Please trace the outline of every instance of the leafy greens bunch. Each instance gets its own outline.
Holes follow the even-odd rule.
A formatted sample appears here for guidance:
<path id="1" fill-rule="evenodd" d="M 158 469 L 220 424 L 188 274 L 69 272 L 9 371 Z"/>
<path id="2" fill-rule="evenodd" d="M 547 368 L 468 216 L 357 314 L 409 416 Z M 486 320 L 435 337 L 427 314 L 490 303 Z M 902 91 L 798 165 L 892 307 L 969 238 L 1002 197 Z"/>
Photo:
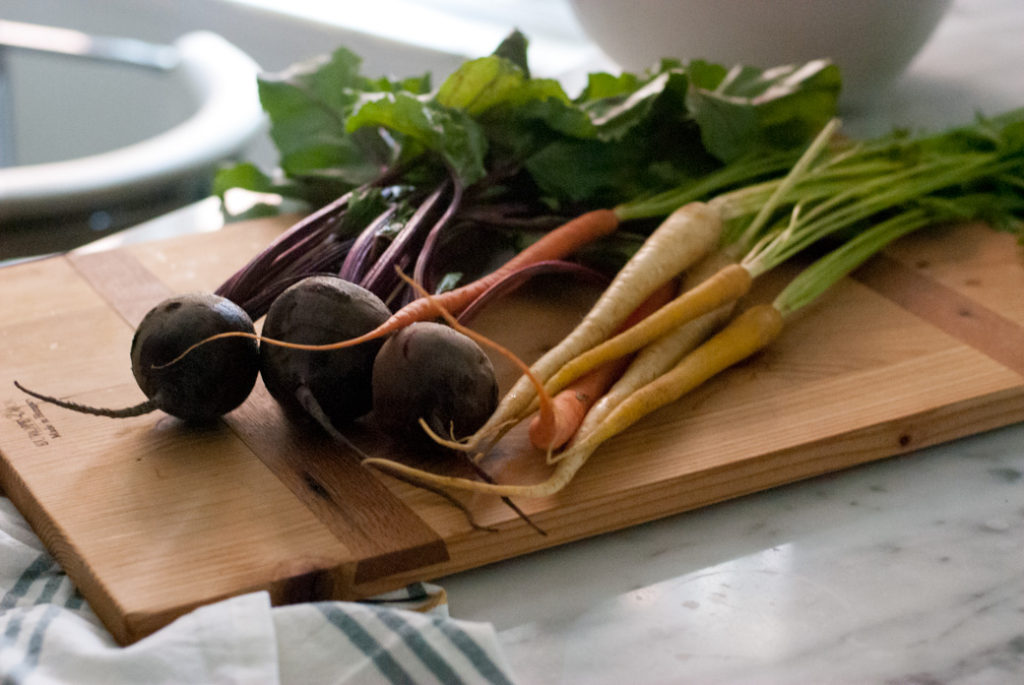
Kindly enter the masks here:
<path id="1" fill-rule="evenodd" d="M 571 216 L 690 186 L 719 169 L 720 191 L 786 170 L 798 152 L 834 114 L 841 81 L 837 68 L 826 61 L 767 69 L 664 60 L 644 74 L 591 73 L 581 94 L 571 98 L 556 80 L 530 76 L 525 36 L 515 31 L 491 55 L 466 61 L 434 89 L 429 75 L 405 79 L 369 78 L 360 73 L 360 59 L 347 49 L 259 78 L 260 99 L 270 121 L 270 135 L 280 155 L 279 168 L 268 173 L 247 162 L 220 172 L 214 186 L 219 194 L 235 187 L 299 199 L 313 210 L 218 289 L 257 318 L 281 290 L 309 273 L 332 272 L 365 286 L 396 308 L 414 296 L 395 273 L 399 266 L 430 291 L 441 291 L 473 276 Z M 657 218 L 668 212 L 661 205 L 637 203 L 629 219 Z M 614 269 L 629 255 L 607 247 L 603 262 Z"/>

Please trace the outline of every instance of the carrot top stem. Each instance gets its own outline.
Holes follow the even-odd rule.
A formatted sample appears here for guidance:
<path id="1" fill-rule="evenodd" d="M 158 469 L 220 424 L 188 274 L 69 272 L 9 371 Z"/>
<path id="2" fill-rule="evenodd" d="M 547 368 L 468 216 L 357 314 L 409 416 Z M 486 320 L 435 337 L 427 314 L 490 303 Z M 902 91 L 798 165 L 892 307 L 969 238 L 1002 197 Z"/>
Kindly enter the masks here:
<path id="1" fill-rule="evenodd" d="M 834 284 L 847 275 L 891 242 L 912 232 L 934 223 L 935 217 L 923 208 L 915 208 L 880 222 L 819 259 L 804 269 L 779 293 L 774 302 L 776 307 L 785 317 L 809 305 Z"/>
<path id="2" fill-rule="evenodd" d="M 831 141 L 839 126 L 839 120 L 834 118 L 826 124 L 789 171 L 782 179 L 751 221 L 738 241 L 741 246 L 751 245 L 759 236 L 773 214 L 789 193 L 810 169 Z"/>

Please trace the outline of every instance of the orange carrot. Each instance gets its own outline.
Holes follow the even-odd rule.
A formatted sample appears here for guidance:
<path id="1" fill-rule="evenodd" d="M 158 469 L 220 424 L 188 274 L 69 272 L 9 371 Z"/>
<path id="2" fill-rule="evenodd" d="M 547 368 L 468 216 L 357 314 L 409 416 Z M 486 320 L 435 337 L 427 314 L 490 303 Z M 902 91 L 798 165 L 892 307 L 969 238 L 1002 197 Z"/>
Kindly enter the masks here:
<path id="1" fill-rule="evenodd" d="M 538 262 L 563 258 L 598 239 L 611 234 L 619 227 L 618 215 L 612 210 L 602 209 L 584 213 L 542 236 L 535 242 L 522 250 L 493 272 L 460 287 L 434 296 L 435 303 L 426 302 L 426 298 L 421 297 L 398 310 L 384 323 L 373 331 L 343 343 L 338 343 L 338 347 L 354 345 L 387 335 L 414 322 L 435 317 L 437 304 L 455 316 L 480 295 L 509 274 L 527 265 Z M 324 349 L 333 349 L 332 344 Z"/>
<path id="2" fill-rule="evenodd" d="M 624 372 L 633 356 L 626 355 L 599 366 L 572 382 L 551 399 L 551 420 L 545 422 L 540 415 L 534 417 L 529 426 L 529 437 L 532 444 L 539 449 L 552 450 L 560 448 L 572 438 L 582 423 L 587 412 Z M 676 293 L 677 285 L 674 281 L 669 281 L 649 296 L 624 322 L 619 331 L 625 330 L 634 325 L 672 299 Z"/>
<path id="3" fill-rule="evenodd" d="M 436 318 L 438 305 L 448 312 L 456 315 L 490 287 L 518 269 L 537 262 L 564 258 L 598 239 L 611 234 L 618 228 L 620 221 L 618 214 L 609 208 L 585 212 L 547 233 L 518 253 L 496 270 L 476 280 L 454 289 L 434 296 L 433 302 L 421 297 L 404 306 L 378 327 L 358 337 L 332 343 L 315 345 L 290 342 L 241 333 L 241 337 L 252 337 L 277 346 L 310 351 L 328 351 L 353 346 L 386 336 L 415 322 Z M 177 357 L 159 368 L 174 364 L 197 347 L 222 337 L 240 337 L 229 334 L 218 334 L 205 339 L 188 348 Z"/>
<path id="4" fill-rule="evenodd" d="M 558 449 L 570 440 L 578 429 L 587 413 L 594 404 L 624 371 L 629 362 L 629 358 L 623 357 L 601 366 L 584 375 L 551 398 L 552 421 L 544 421 L 540 415 L 533 417 L 529 427 L 529 438 L 532 445 L 537 448 L 548 451 Z"/>

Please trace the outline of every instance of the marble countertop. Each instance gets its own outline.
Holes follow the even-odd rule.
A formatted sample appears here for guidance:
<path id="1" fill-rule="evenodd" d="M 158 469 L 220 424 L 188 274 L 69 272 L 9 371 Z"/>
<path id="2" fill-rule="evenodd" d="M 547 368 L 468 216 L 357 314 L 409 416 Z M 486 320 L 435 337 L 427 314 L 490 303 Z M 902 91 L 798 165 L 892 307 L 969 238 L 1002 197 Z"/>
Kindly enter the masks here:
<path id="1" fill-rule="evenodd" d="M 766 492 L 442 579 L 454 617 L 493 623 L 510 662 L 521 683 L 884 683 L 981 685 L 1024 682 L 1024 423 L 1000 430 Z M 1024 104 L 1024 3 L 1019 0 L 958 0 L 907 74 L 868 111 L 845 113 L 845 125 L 855 134 L 870 135 L 898 126 L 935 128 L 970 120 L 976 112 L 995 113 Z M 556 74 L 567 80 L 609 63 L 570 25 L 540 41 L 551 56 L 573 56 L 572 69 Z M 220 218 L 216 209 L 203 202 L 187 220 L 202 230 L 216 230 Z M 496 23 L 510 19 L 498 11 L 516 3 L 495 3 Z M 147 228 L 150 239 L 166 228 L 167 219 Z M 434 0 L 435 4 L 470 7 L 456 0 Z M 565 16 L 548 6 L 541 17 Z"/>
<path id="2" fill-rule="evenodd" d="M 831 683 L 998 684 L 1024 680 L 1024 427 L 1016 426 L 751 496 L 441 580 L 448 591 L 452 616 L 493 622 L 512 668 L 524 683 Z"/>
<path id="3" fill-rule="evenodd" d="M 493 622 L 510 662 L 523 683 L 831 683 L 998 684 L 1024 681 L 1024 423 L 996 431 L 748 497 L 443 579 L 453 616 Z M 846 122 L 857 133 L 875 133 L 897 126 L 937 127 L 970 120 L 976 112 L 994 113 L 1024 105 L 1024 4 L 1016 0 L 963 0 L 957 3 L 903 79 L 868 112 L 851 113 Z"/>

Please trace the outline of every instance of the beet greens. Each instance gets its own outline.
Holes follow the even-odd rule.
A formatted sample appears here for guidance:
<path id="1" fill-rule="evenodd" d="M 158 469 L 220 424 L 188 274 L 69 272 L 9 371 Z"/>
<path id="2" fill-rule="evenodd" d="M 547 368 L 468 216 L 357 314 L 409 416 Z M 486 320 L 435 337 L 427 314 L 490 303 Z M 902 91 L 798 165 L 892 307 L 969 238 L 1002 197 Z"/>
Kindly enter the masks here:
<path id="1" fill-rule="evenodd" d="M 571 98 L 557 81 L 531 76 L 526 60 L 526 39 L 516 31 L 491 55 L 466 61 L 434 89 L 429 75 L 399 80 L 361 76 L 359 58 L 345 48 L 259 79 L 260 99 L 271 123 L 270 134 L 279 152 L 279 168 L 269 174 L 247 163 L 222 171 L 215 184 L 219 194 L 238 187 L 300 200 L 312 211 L 220 286 L 217 292 L 240 303 L 255 320 L 286 287 L 312 273 L 333 273 L 366 287 L 395 310 L 415 296 L 394 274 L 397 266 L 434 293 L 476 277 L 542 233 L 578 214 L 693 184 L 713 171 L 730 170 L 713 178 L 734 186 L 779 171 L 834 112 L 840 84 L 836 67 L 824 61 L 762 71 L 752 67 L 727 68 L 703 62 L 664 61 L 643 74 L 592 74 L 580 95 Z M 602 267 L 615 270 L 624 260 L 621 237 L 604 253 L 592 249 Z M 652 203 L 630 218 L 656 218 L 668 212 Z"/>

